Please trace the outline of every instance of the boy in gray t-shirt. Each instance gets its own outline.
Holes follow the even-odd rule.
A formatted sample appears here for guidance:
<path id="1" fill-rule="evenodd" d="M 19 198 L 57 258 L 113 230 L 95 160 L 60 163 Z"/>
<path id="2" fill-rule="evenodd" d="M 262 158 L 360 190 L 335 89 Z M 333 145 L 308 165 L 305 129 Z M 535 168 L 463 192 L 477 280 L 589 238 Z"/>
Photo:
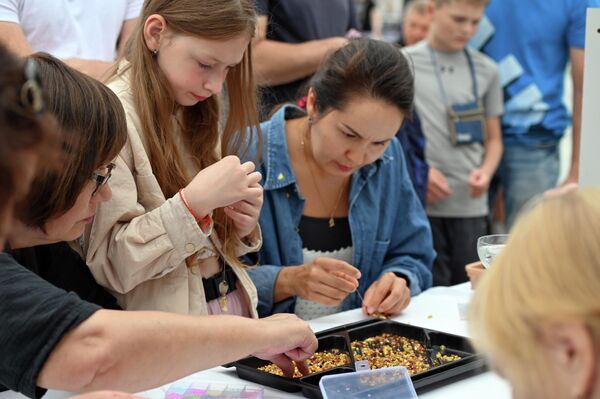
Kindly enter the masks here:
<path id="1" fill-rule="evenodd" d="M 430 219 L 435 247 L 438 257 L 433 266 L 434 285 L 450 285 L 467 281 L 464 265 L 477 260 L 476 243 L 478 237 L 486 234 L 488 209 L 487 194 L 488 186 L 501 158 L 502 146 L 499 117 L 502 113 L 503 101 L 497 66 L 491 59 L 479 52 L 465 47 L 471 37 L 476 31 L 488 0 L 434 0 L 430 10 L 434 15 L 426 40 L 404 49 L 414 63 L 415 73 L 415 102 L 426 140 L 426 158 L 430 166 L 426 211 Z"/>

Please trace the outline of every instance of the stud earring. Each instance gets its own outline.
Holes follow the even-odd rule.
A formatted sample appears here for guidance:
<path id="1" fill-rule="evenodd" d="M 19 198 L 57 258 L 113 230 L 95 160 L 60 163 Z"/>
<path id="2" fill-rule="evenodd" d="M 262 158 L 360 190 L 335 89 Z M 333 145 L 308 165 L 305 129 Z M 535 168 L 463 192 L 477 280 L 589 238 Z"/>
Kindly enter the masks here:
<path id="1" fill-rule="evenodd" d="M 153 57 L 156 57 L 158 53 L 158 50 L 156 49 L 152 49 L 154 50 L 151 50 Z"/>

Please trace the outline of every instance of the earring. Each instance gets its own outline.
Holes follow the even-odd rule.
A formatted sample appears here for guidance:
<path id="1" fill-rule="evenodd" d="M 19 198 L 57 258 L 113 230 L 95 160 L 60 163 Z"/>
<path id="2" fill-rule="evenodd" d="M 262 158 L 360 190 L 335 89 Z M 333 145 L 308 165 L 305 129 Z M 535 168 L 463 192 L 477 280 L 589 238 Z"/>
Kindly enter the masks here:
<path id="1" fill-rule="evenodd" d="M 154 57 L 156 57 L 158 53 L 158 49 L 153 49 L 154 50 L 151 50 L 153 58 Z"/>

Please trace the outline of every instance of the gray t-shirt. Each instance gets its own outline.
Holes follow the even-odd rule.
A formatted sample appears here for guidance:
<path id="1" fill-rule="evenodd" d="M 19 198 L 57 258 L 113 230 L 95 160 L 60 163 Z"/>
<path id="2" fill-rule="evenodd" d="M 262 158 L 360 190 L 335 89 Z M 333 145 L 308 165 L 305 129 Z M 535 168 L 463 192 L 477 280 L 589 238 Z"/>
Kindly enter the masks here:
<path id="1" fill-rule="evenodd" d="M 484 146 L 478 143 L 456 146 L 451 143 L 447 123 L 447 107 L 442 96 L 437 81 L 427 42 L 422 41 L 404 49 L 414 63 L 415 77 L 415 104 L 420 117 L 426 141 L 426 158 L 428 163 L 443 173 L 453 191 L 452 195 L 436 203 L 427 205 L 426 211 L 429 216 L 438 217 L 475 217 L 488 215 L 487 193 L 476 198 L 470 198 L 468 180 L 472 171 L 481 166 L 484 156 Z M 452 104 L 460 104 L 474 101 L 471 76 L 467 59 L 463 51 L 455 52 L 434 51 L 440 74 L 448 100 Z M 503 99 L 497 66 L 492 59 L 473 49 L 468 49 L 473 61 L 479 93 L 487 117 L 500 116 L 503 111 Z"/>

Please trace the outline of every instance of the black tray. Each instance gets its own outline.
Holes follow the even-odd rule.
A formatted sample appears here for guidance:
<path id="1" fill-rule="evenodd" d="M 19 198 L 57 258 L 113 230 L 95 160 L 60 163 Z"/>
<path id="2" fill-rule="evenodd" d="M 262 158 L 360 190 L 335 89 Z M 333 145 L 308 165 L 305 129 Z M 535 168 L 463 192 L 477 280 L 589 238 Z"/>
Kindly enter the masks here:
<path id="1" fill-rule="evenodd" d="M 324 376 L 355 371 L 354 358 L 350 343 L 355 340 L 360 340 L 386 332 L 419 340 L 433 355 L 443 344 L 446 353 L 460 355 L 462 359 L 434 367 L 424 372 L 415 374 L 411 378 L 415 389 L 419 394 L 468 377 L 479 374 L 487 370 L 484 359 L 476 355 L 467 338 L 441 332 L 400 323 L 390 320 L 369 319 L 360 322 L 344 325 L 316 333 L 319 343 L 319 350 L 327 350 L 336 348 L 350 353 L 352 364 L 341 366 L 325 371 L 298 378 L 291 378 L 279 376 L 257 370 L 270 362 L 253 357 L 252 356 L 227 365 L 235 367 L 239 377 L 251 381 L 288 392 L 302 392 L 306 398 L 322 399 L 319 384 L 320 379 Z"/>

